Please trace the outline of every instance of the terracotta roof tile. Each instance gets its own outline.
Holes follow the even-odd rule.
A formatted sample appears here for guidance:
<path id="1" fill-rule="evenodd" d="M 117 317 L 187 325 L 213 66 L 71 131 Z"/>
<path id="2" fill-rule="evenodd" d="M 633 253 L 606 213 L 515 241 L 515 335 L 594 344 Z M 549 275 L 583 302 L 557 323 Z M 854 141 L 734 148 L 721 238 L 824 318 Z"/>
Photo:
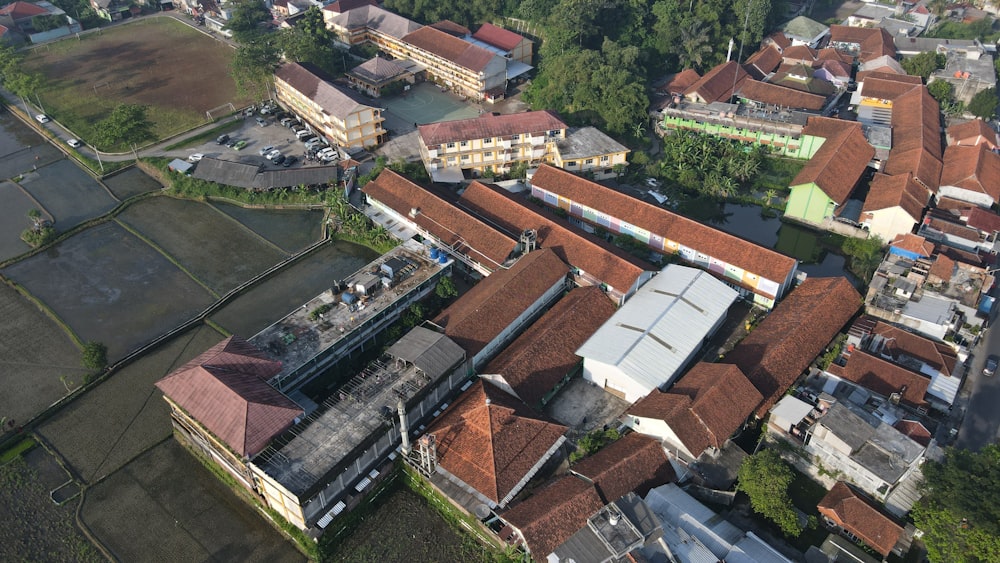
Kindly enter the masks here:
<path id="1" fill-rule="evenodd" d="M 574 353 L 595 331 L 615 313 L 616 307 L 600 288 L 593 286 L 573 289 L 480 372 L 486 374 L 500 374 L 523 401 L 532 406 L 540 404 L 544 396 L 579 365 L 581 359 Z"/>
<path id="2" fill-rule="evenodd" d="M 809 277 L 787 297 L 743 340 L 722 361 L 738 365 L 765 399 L 757 410 L 757 416 L 762 418 L 776 402 L 832 340 L 861 306 L 861 297 L 847 279 L 842 277 L 822 278 Z"/>
<path id="3" fill-rule="evenodd" d="M 784 33 L 780 31 L 777 31 L 769 35 L 767 39 L 774 43 L 779 49 L 784 49 L 790 47 L 792 44 L 791 40 L 787 38 Z"/>
<path id="4" fill-rule="evenodd" d="M 514 32 L 486 22 L 471 36 L 476 39 L 505 51 L 511 51 L 517 47 L 525 38 Z"/>
<path id="5" fill-rule="evenodd" d="M 864 28 L 839 25 L 831 25 L 830 30 L 830 43 L 851 43 L 859 45 L 858 57 L 862 62 L 885 55 L 895 57 L 896 53 L 894 41 L 892 35 L 882 28 Z"/>
<path id="6" fill-rule="evenodd" d="M 474 181 L 461 196 L 459 204 L 509 232 L 519 234 L 528 229 L 536 229 L 540 248 L 550 248 L 566 263 L 595 277 L 619 291 L 626 292 L 635 284 L 644 271 L 649 271 L 653 268 L 609 244 L 561 220 L 545 210 L 530 207 L 499 189 Z"/>
<path id="7" fill-rule="evenodd" d="M 903 419 L 896 422 L 893 426 L 895 428 L 915 442 L 925 447 L 929 446 L 932 436 L 926 427 L 916 421 Z"/>
<path id="8" fill-rule="evenodd" d="M 626 219 L 638 227 L 765 278 L 781 285 L 798 265 L 794 259 L 689 219 L 551 166 L 541 165 L 531 180 L 533 185 L 618 219 Z"/>
<path id="9" fill-rule="evenodd" d="M 500 115 L 484 114 L 476 118 L 439 122 L 419 126 L 418 131 L 422 142 L 429 147 L 455 142 L 498 137 L 507 137 L 520 134 L 535 134 L 544 135 L 553 130 L 563 130 L 568 126 L 552 111 L 544 110 Z"/>
<path id="10" fill-rule="evenodd" d="M 36 16 L 49 14 L 48 10 L 40 6 L 27 2 L 17 1 L 0 8 L 0 15 L 10 16 L 12 20 L 16 21 Z"/>
<path id="11" fill-rule="evenodd" d="M 857 349 L 850 356 L 844 366 L 831 364 L 827 371 L 836 376 L 855 383 L 878 394 L 888 397 L 894 393 L 902 392 L 901 401 L 912 408 L 927 407 L 925 396 L 931 379 Z"/>
<path id="12" fill-rule="evenodd" d="M 437 449 L 438 463 L 449 472 L 499 505 L 512 492 L 516 494 L 520 482 L 564 435 L 567 428 L 536 413 L 515 398 L 495 386 L 480 379 L 458 397 L 425 432 L 435 436 Z"/>
<path id="13" fill-rule="evenodd" d="M 343 13 L 356 8 L 367 5 L 376 6 L 378 5 L 377 0 L 335 0 L 335 1 L 323 7 L 324 10 L 330 11 L 336 13 Z"/>
<path id="14" fill-rule="evenodd" d="M 836 119 L 811 116 L 802 133 L 826 138 L 822 146 L 803 168 L 791 183 L 792 186 L 814 183 L 832 200 L 839 205 L 844 203 L 851 194 L 875 153 L 874 149 L 867 143 L 859 123 Z"/>
<path id="15" fill-rule="evenodd" d="M 930 257 L 934 249 L 934 245 L 923 237 L 910 233 L 906 233 L 897 236 L 894 240 L 889 243 L 890 246 L 914 253 L 924 257 Z"/>
<path id="16" fill-rule="evenodd" d="M 979 207 L 973 207 L 969 210 L 966 222 L 967 225 L 980 231 L 986 233 L 991 234 L 995 232 L 1000 232 L 1000 216 L 990 210 L 986 210 Z"/>
<path id="17" fill-rule="evenodd" d="M 978 241 L 980 237 L 979 231 L 956 222 L 951 219 L 947 219 L 939 216 L 931 217 L 929 221 L 925 220 L 925 224 L 943 233 L 952 235 L 969 240 Z"/>
<path id="18" fill-rule="evenodd" d="M 826 104 L 826 97 L 785 87 L 780 85 L 752 80 L 745 80 L 740 88 L 739 95 L 747 99 L 762 103 L 794 108 L 818 111 Z"/>
<path id="19" fill-rule="evenodd" d="M 893 145 L 882 171 L 891 175 L 912 173 L 915 181 L 933 192 L 937 191 L 942 170 L 941 155 L 942 157 L 939 105 L 929 94 L 925 87 L 919 86 L 901 95 L 894 101 L 892 116 Z"/>
<path id="20" fill-rule="evenodd" d="M 940 185 L 957 187 L 966 190 L 988 195 L 995 202 L 1000 200 L 1000 156 L 992 152 L 985 143 L 977 146 L 962 146 L 952 145 L 946 149 L 944 157 L 944 166 L 941 177 Z"/>
<path id="21" fill-rule="evenodd" d="M 938 197 L 935 207 L 935 210 L 940 211 L 946 211 L 954 214 L 957 216 L 967 214 L 971 208 L 977 207 L 975 205 L 965 201 L 947 197 Z"/>
<path id="22" fill-rule="evenodd" d="M 955 267 L 955 261 L 944 255 L 937 255 L 935 259 L 928 271 L 928 276 L 950 281 L 954 273 Z"/>
<path id="23" fill-rule="evenodd" d="M 371 107 L 361 95 L 348 88 L 327 81 L 325 75 L 322 71 L 308 63 L 285 63 L 276 70 L 274 75 L 302 94 L 321 106 L 323 110 L 333 116 L 343 119 L 362 108 Z"/>
<path id="24" fill-rule="evenodd" d="M 739 89 L 742 82 L 750 77 L 748 73 L 734 61 L 729 61 L 713 68 L 695 83 L 685 90 L 684 95 L 692 99 L 696 96 L 706 103 L 717 102 L 728 102 L 733 95 L 733 92 Z"/>
<path id="25" fill-rule="evenodd" d="M 819 58 L 816 50 L 806 45 L 794 45 L 787 48 L 785 48 L 781 54 L 782 58 L 786 63 L 790 61 L 793 62 L 804 61 L 810 64 Z"/>
<path id="26" fill-rule="evenodd" d="M 402 215 L 408 215 L 413 208 L 419 209 L 420 213 L 410 219 L 426 231 L 431 233 L 444 243 L 469 256 L 477 262 L 491 269 L 496 269 L 507 260 L 517 245 L 517 241 L 395 172 L 387 168 L 373 181 L 364 186 L 361 190 L 372 199 L 378 201 Z"/>
<path id="27" fill-rule="evenodd" d="M 865 77 L 860 93 L 862 97 L 884 99 L 893 101 L 900 96 L 915 89 L 919 84 L 914 84 L 905 80 L 896 80 L 900 76 L 886 73 L 871 73 Z"/>
<path id="28" fill-rule="evenodd" d="M 480 282 L 436 317 L 433 322 L 445 328 L 445 334 L 466 350 L 469 357 L 473 357 L 505 330 L 547 291 L 567 275 L 569 269 L 552 250 L 543 248 L 532 252 L 522 257 L 509 269 L 498 270 Z"/>
<path id="29" fill-rule="evenodd" d="M 588 519 L 605 505 L 594 486 L 572 475 L 564 475 L 534 492 L 532 496 L 501 514 L 502 519 L 518 529 L 523 535 L 530 553 L 536 561 L 544 561 L 545 557 L 586 525 Z"/>
<path id="30" fill-rule="evenodd" d="M 745 71 L 749 67 L 755 68 L 759 75 L 758 80 L 768 75 L 778 68 L 782 61 L 782 53 L 775 47 L 771 45 L 766 45 L 748 58 L 744 64 Z"/>
<path id="31" fill-rule="evenodd" d="M 730 364 L 715 364 L 699 362 L 667 392 L 654 391 L 633 405 L 627 412 L 631 415 L 663 420 L 677 435 L 686 448 L 696 457 L 710 447 L 721 448 L 725 443 L 746 421 L 763 399 L 761 395 L 737 366 Z"/>
<path id="32" fill-rule="evenodd" d="M 923 211 L 930 197 L 927 190 L 913 181 L 911 174 L 902 174 L 894 176 L 883 174 L 876 174 L 871 182 L 869 192 L 864 204 L 863 211 L 867 212 L 900 207 L 917 223 L 923 215 Z"/>
<path id="33" fill-rule="evenodd" d="M 478 72 L 484 70 L 487 66 L 497 55 L 490 51 L 467 42 L 452 35 L 429 26 L 425 26 L 410 33 L 402 38 L 404 42 L 449 61 L 460 67 Z"/>
<path id="34" fill-rule="evenodd" d="M 701 76 L 693 69 L 686 69 L 671 76 L 669 80 L 662 86 L 657 89 L 660 91 L 669 94 L 678 94 L 682 95 L 687 89 L 700 80 Z"/>
<path id="35" fill-rule="evenodd" d="M 823 69 L 830 73 L 832 76 L 843 79 L 849 79 L 851 75 L 851 65 L 838 60 L 819 60 L 812 65 L 817 71 Z"/>
<path id="36" fill-rule="evenodd" d="M 838 61 L 849 66 L 853 65 L 853 57 L 842 53 L 832 48 L 822 48 L 817 53 L 817 58 L 820 60 L 829 60 Z"/>
<path id="37" fill-rule="evenodd" d="M 450 20 L 445 19 L 429 25 L 432 27 L 439 30 L 459 38 L 464 38 L 472 33 L 470 29 Z"/>
<path id="38" fill-rule="evenodd" d="M 645 496 L 650 489 L 676 480 L 676 476 L 662 446 L 658 440 L 636 433 L 630 433 L 613 443 L 606 446 L 593 455 L 572 466 L 571 471 L 584 477 L 593 483 L 605 503 L 612 503 L 631 491 L 641 496 Z"/>
<path id="39" fill-rule="evenodd" d="M 268 384 L 266 380 L 280 372 L 281 364 L 271 359 L 251 344 L 235 335 L 224 340 L 157 382 L 156 386 L 171 400 L 239 455 L 250 458 L 265 448 L 271 439 L 291 426 L 303 412 L 300 407 Z"/>
<path id="40" fill-rule="evenodd" d="M 883 513 L 869 500 L 842 481 L 838 481 L 825 497 L 818 503 L 817 510 L 861 539 L 864 543 L 884 556 L 888 556 L 895 546 L 903 532 L 903 528 L 891 518 Z"/>
<path id="41" fill-rule="evenodd" d="M 348 73 L 349 74 L 370 83 L 378 84 L 407 73 L 408 71 L 397 63 L 388 59 L 376 56 L 376 57 L 365 62 L 351 69 Z"/>
<path id="42" fill-rule="evenodd" d="M 993 130 L 987 122 L 979 119 L 975 119 L 967 122 L 949 127 L 946 131 L 947 143 L 950 145 L 971 145 L 986 144 L 992 149 L 996 148 L 999 144 L 997 132 Z"/>

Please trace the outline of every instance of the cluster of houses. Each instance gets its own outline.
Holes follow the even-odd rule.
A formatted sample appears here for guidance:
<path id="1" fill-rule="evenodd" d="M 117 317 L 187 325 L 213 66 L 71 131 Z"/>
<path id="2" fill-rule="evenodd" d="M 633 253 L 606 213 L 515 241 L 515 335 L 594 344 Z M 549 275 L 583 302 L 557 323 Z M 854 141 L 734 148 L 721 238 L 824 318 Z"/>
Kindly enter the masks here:
<path id="1" fill-rule="evenodd" d="M 53 4 L 47 1 L 28 2 L 17 0 L 0 8 L 0 42 L 12 45 L 19 45 L 26 42 L 37 43 L 56 39 L 82 30 L 80 23 Z"/>
<path id="2" fill-rule="evenodd" d="M 813 27 L 798 25 L 767 37 L 761 48 L 742 64 L 729 60 L 701 76 L 690 69 L 678 74 L 659 89 L 664 96 L 658 105 L 664 129 L 687 129 L 765 145 L 784 155 L 808 161 L 791 183 L 785 217 L 823 228 L 833 228 L 837 223 L 856 226 L 887 241 L 914 230 L 915 225 L 941 214 L 940 209 L 978 207 L 987 210 L 1000 199 L 1000 156 L 995 151 L 997 135 L 988 123 L 977 120 L 948 128 L 945 147 L 941 133 L 941 112 L 920 77 L 908 76 L 896 60 L 899 55 L 928 51 L 942 53 L 968 67 L 982 60 L 990 76 L 973 80 L 966 71 L 947 68 L 930 77 L 955 83 L 959 99 L 969 99 L 978 91 L 996 85 L 992 60 L 981 43 L 894 36 L 885 26 L 843 25 Z M 851 69 L 856 63 L 858 70 L 852 79 Z"/>

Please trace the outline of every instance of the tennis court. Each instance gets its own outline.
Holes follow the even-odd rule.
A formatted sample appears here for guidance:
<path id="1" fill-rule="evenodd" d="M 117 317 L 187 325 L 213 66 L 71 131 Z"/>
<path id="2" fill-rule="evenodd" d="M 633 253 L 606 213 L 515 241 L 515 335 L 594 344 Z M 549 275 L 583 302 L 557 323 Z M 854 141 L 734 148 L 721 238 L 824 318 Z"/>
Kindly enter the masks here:
<path id="1" fill-rule="evenodd" d="M 413 130 L 414 124 L 424 124 L 442 121 L 449 121 L 477 117 L 480 113 L 479 107 L 462 101 L 454 94 L 440 91 L 435 84 L 425 82 L 414 85 L 405 95 L 396 96 L 384 102 L 387 108 L 385 127 L 398 132 Z"/>

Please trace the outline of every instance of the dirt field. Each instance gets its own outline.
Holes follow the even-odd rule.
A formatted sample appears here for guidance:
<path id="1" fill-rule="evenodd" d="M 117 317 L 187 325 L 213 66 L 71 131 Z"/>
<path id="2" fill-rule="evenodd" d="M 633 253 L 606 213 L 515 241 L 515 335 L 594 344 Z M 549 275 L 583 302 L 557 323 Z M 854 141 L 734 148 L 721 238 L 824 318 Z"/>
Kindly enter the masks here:
<path id="1" fill-rule="evenodd" d="M 125 200 L 136 195 L 148 192 L 162 189 L 162 186 L 155 180 L 137 168 L 133 167 L 113 176 L 104 179 L 103 182 L 112 192 L 115 196 L 121 200 Z"/>
<path id="2" fill-rule="evenodd" d="M 83 222 L 101 215 L 114 208 L 117 203 L 103 187 L 68 159 L 62 159 L 43 167 L 39 167 L 37 172 L 26 174 L 20 183 L 44 208 L 54 220 L 54 228 L 61 233 Z"/>
<path id="3" fill-rule="evenodd" d="M 375 561 L 387 563 L 398 563 L 445 561 L 488 561 L 483 548 L 472 537 L 458 534 L 418 495 L 401 485 L 386 497 L 377 511 L 369 517 L 347 538 L 338 546 L 329 560 L 334 561 L 364 563 Z"/>
<path id="4" fill-rule="evenodd" d="M 223 203 L 214 203 L 213 207 L 234 218 L 245 226 L 289 253 L 293 253 L 301 250 L 319 239 L 321 232 L 322 211 L 288 210 L 272 210 L 250 209 Z"/>
<path id="5" fill-rule="evenodd" d="M 58 507 L 49 497 L 49 491 L 66 480 L 65 474 L 59 475 L 61 470 L 42 448 L 37 447 L 22 458 L 17 458 L 8 465 L 0 466 L 0 520 L 3 524 L 0 528 L 0 561 L 100 562 L 104 559 L 74 525 L 75 500 Z M 40 465 L 41 471 L 34 469 L 34 465 Z"/>
<path id="6" fill-rule="evenodd" d="M 45 422 L 37 432 L 61 454 L 76 474 L 88 484 L 115 471 L 137 455 L 170 436 L 171 430 L 168 409 L 160 393 L 152 384 L 224 338 L 205 324 L 177 336 L 123 369 Z"/>
<path id="7" fill-rule="evenodd" d="M 82 40 L 70 38 L 33 50 L 27 60 L 27 67 L 42 72 L 46 79 L 46 88 L 39 93 L 45 111 L 85 140 L 92 141 L 95 125 L 120 103 L 148 104 L 156 135 L 160 138 L 185 130 L 204 121 L 206 111 L 230 102 L 237 102 L 235 86 L 228 73 L 228 65 L 233 56 L 233 49 L 170 17 L 148 17 L 136 21 L 82 36 Z"/>
<path id="8" fill-rule="evenodd" d="M 46 251 L 4 269 L 3 274 L 20 283 L 50 307 L 85 341 L 98 341 L 107 345 L 109 359 L 115 360 L 155 337 L 191 318 L 213 301 L 211 295 L 160 254 L 116 223 L 106 223 L 82 232 Z"/>
<path id="9" fill-rule="evenodd" d="M 230 332 L 249 338 L 286 315 L 291 311 L 330 287 L 334 281 L 353 273 L 377 257 L 377 254 L 365 247 L 345 242 L 335 242 L 326 245 L 241 295 L 211 316 L 212 320 L 218 323 Z"/>
<path id="10" fill-rule="evenodd" d="M 18 424 L 26 421 L 69 392 L 60 377 L 64 376 L 71 389 L 81 384 L 85 372 L 80 365 L 80 352 L 61 329 L 36 307 L 7 285 L 0 283 L 0 345 L 0 418 L 6 417 Z"/>
<path id="11" fill-rule="evenodd" d="M 89 489 L 82 509 L 82 519 L 120 561 L 255 561 L 268 562 L 303 561 L 304 557 L 257 513 L 233 493 L 173 439 L 169 439 L 136 459 L 104 481 Z"/>
<path id="12" fill-rule="evenodd" d="M 285 257 L 284 253 L 226 215 L 203 203 L 166 197 L 155 197 L 138 202 L 121 213 L 119 220 L 133 227 L 173 257 L 196 277 L 221 295 L 277 263 Z"/>

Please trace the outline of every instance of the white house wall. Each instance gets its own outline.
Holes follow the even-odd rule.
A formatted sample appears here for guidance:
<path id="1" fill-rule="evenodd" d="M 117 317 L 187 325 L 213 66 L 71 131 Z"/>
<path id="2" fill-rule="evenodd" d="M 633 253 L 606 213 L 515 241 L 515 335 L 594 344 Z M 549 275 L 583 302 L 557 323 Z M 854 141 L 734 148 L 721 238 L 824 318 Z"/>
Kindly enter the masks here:
<path id="1" fill-rule="evenodd" d="M 626 425 L 634 431 L 657 439 L 666 443 L 662 444 L 668 449 L 680 454 L 687 459 L 692 460 L 698 457 L 690 452 L 680 439 L 672 428 L 662 419 L 630 416 L 626 416 Z M 702 453 L 698 451 L 698 456 Z"/>
<path id="2" fill-rule="evenodd" d="M 911 216 L 899 206 L 887 209 L 871 212 L 871 218 L 867 223 L 869 227 L 869 232 L 882 238 L 883 241 L 892 241 L 898 234 L 910 233 L 916 223 L 916 219 Z"/>

